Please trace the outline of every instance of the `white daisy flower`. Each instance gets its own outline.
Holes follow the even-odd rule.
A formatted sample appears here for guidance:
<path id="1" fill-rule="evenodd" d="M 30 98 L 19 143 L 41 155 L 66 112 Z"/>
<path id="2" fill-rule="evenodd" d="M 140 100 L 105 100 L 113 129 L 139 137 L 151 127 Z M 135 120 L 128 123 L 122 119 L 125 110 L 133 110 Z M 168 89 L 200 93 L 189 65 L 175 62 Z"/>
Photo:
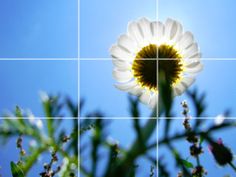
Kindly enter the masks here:
<path id="1" fill-rule="evenodd" d="M 217 115 L 214 121 L 215 125 L 220 125 L 224 122 L 226 118 L 223 114 L 218 114 L 220 115 Z"/>
<path id="2" fill-rule="evenodd" d="M 113 72 L 113 76 L 118 83 L 115 86 L 119 89 L 140 97 L 140 101 L 148 105 L 153 108 L 157 105 L 158 91 L 158 72 L 163 72 L 166 77 L 170 81 L 174 96 L 180 95 L 194 82 L 196 74 L 203 68 L 200 59 L 201 55 L 197 44 L 194 40 L 194 38 L 191 32 L 184 32 L 181 24 L 173 19 L 167 19 L 164 25 L 162 22 L 156 21 L 152 22 L 145 18 L 140 19 L 129 23 L 127 33 L 120 36 L 117 43 L 111 47 L 110 52 L 113 58 L 114 69 Z"/>

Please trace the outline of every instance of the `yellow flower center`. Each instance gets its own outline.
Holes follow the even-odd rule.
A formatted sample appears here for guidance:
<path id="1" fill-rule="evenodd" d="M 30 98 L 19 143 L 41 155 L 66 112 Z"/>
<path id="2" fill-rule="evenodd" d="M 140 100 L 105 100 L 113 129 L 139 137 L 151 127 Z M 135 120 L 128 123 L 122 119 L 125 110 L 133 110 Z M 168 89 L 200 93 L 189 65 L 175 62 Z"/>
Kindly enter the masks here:
<path id="1" fill-rule="evenodd" d="M 141 86 L 153 91 L 157 91 L 157 79 L 158 73 L 163 72 L 165 76 L 165 79 L 169 79 L 168 80 L 171 84 L 172 85 L 176 84 L 181 78 L 181 75 L 183 71 L 183 68 L 182 57 L 176 49 L 172 46 L 164 44 L 158 46 L 154 44 L 150 44 L 150 45 L 144 47 L 138 52 L 132 65 L 132 69 L 134 76 L 134 77 Z M 158 67 L 158 72 L 157 70 L 157 65 Z"/>

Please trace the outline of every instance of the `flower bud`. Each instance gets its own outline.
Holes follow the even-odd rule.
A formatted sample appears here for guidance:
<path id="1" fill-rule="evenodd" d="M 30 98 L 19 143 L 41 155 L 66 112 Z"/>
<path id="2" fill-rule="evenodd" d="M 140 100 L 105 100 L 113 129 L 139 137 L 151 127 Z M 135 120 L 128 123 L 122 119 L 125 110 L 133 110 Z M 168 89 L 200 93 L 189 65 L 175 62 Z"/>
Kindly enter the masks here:
<path id="1" fill-rule="evenodd" d="M 221 140 L 218 142 L 212 142 L 210 147 L 209 148 L 213 155 L 216 161 L 219 165 L 223 166 L 227 164 L 232 162 L 233 158 L 233 155 L 231 151 L 228 147 L 224 146 L 224 145 Z"/>

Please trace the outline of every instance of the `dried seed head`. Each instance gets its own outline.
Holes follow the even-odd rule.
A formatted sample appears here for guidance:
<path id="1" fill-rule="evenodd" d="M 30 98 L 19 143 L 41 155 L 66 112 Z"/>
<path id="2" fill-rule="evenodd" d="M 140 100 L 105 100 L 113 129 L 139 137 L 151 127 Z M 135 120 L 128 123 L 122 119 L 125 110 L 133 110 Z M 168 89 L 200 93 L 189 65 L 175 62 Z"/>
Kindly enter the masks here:
<path id="1" fill-rule="evenodd" d="M 202 147 L 198 147 L 196 144 L 192 144 L 194 145 L 190 146 L 190 154 L 195 157 L 196 157 L 202 153 L 203 152 Z"/>
<path id="2" fill-rule="evenodd" d="M 186 140 L 191 143 L 197 143 L 198 142 L 198 138 L 193 132 L 189 132 L 187 136 Z"/>
<path id="3" fill-rule="evenodd" d="M 65 143 L 69 140 L 70 140 L 70 137 L 66 136 L 65 135 L 62 139 L 62 142 Z"/>
<path id="4" fill-rule="evenodd" d="M 22 142 L 23 140 L 21 136 L 19 136 L 16 143 L 17 144 L 17 148 L 21 148 L 22 146 Z"/>
<path id="5" fill-rule="evenodd" d="M 206 173 L 205 169 L 201 166 L 197 166 L 193 169 L 192 173 L 193 177 L 202 177 L 205 173 L 206 175 Z"/>

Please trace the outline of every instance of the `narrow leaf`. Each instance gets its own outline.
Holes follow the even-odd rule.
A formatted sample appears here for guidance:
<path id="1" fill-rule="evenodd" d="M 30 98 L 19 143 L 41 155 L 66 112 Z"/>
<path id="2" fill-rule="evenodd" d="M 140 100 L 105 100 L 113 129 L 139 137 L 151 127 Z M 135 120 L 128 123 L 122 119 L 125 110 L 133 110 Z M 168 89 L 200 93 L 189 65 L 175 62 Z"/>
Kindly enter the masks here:
<path id="1" fill-rule="evenodd" d="M 18 165 L 13 162 L 10 163 L 11 167 L 12 176 L 15 177 L 24 177 L 24 174 L 22 170 Z"/>
<path id="2" fill-rule="evenodd" d="M 182 161 L 183 165 L 187 168 L 193 168 L 194 167 L 192 163 L 186 160 L 182 159 Z"/>

